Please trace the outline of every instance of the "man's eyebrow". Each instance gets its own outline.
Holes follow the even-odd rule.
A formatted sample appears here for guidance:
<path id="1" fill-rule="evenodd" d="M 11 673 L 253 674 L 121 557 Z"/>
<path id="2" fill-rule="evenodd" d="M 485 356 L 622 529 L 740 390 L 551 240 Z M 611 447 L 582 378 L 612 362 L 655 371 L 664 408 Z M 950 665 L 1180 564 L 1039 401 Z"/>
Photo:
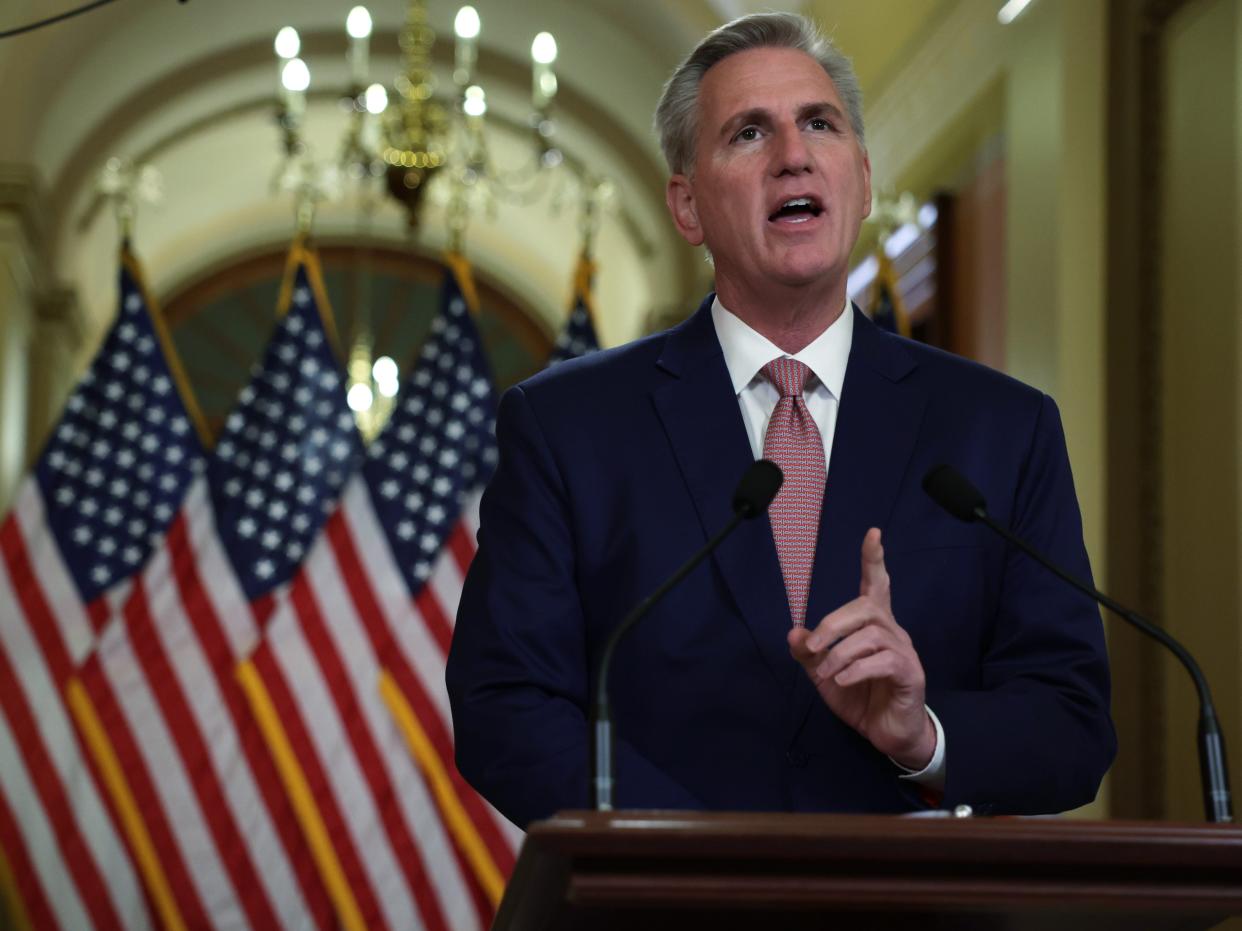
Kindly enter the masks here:
<path id="1" fill-rule="evenodd" d="M 769 122 L 771 114 L 766 108 L 756 107 L 735 114 L 725 121 L 721 129 L 722 134 L 730 133 L 735 128 L 755 123 L 760 124 Z"/>
<path id="2" fill-rule="evenodd" d="M 820 101 L 802 105 L 798 111 L 800 119 L 815 116 L 826 115 L 839 122 L 845 119 L 843 112 L 835 105 L 828 101 Z"/>

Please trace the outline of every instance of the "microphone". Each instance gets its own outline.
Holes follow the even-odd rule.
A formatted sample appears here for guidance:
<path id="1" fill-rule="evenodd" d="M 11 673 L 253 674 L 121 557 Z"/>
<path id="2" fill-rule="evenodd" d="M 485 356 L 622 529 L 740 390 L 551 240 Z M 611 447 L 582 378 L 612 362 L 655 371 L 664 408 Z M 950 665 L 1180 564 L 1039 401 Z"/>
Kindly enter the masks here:
<path id="1" fill-rule="evenodd" d="M 606 644 L 599 664 L 592 726 L 594 743 L 592 784 L 595 810 L 608 811 L 613 809 L 612 735 L 607 684 L 607 678 L 612 657 L 619 642 L 638 621 L 727 537 L 742 520 L 754 518 L 764 513 L 776 495 L 783 481 L 782 471 L 771 461 L 760 459 L 753 463 L 742 476 L 732 499 L 733 516 L 725 526 L 656 590 L 632 610 L 615 629 Z"/>
<path id="2" fill-rule="evenodd" d="M 1209 822 L 1232 823 L 1232 806 L 1224 742 L 1207 681 L 1195 659 L 1183 645 L 1165 631 L 1053 563 L 987 514 L 985 499 L 979 490 L 967 479 L 949 465 L 938 465 L 927 472 L 922 483 L 924 491 L 939 505 L 953 516 L 966 522 L 979 521 L 1062 579 L 1169 649 L 1187 669 L 1199 694 L 1200 714 L 1198 734 L 1200 767 L 1205 816 Z"/>

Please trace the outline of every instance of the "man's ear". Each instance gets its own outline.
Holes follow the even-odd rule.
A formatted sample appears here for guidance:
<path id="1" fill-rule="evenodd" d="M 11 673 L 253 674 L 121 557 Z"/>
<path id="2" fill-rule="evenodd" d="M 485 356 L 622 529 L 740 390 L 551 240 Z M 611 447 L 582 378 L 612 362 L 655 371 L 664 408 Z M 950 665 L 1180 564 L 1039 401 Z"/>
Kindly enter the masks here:
<path id="1" fill-rule="evenodd" d="M 685 175 L 675 174 L 670 177 L 666 187 L 666 202 L 674 223 L 681 235 L 694 247 L 703 244 L 704 237 L 699 220 L 692 183 Z"/>
<path id="2" fill-rule="evenodd" d="M 864 218 L 870 216 L 872 209 L 871 168 L 868 152 L 864 149 L 862 155 L 862 162 L 864 181 L 864 200 L 862 216 Z"/>

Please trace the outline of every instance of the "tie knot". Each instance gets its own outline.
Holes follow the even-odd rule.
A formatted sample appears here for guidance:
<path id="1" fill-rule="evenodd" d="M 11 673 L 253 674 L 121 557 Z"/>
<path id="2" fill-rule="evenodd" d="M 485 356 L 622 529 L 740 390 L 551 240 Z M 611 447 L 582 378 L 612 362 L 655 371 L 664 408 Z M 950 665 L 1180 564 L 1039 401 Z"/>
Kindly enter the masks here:
<path id="1" fill-rule="evenodd" d="M 763 367 L 762 372 L 769 382 L 775 386 L 782 398 L 801 397 L 812 372 L 804 363 L 789 357 L 782 357 L 771 361 Z"/>

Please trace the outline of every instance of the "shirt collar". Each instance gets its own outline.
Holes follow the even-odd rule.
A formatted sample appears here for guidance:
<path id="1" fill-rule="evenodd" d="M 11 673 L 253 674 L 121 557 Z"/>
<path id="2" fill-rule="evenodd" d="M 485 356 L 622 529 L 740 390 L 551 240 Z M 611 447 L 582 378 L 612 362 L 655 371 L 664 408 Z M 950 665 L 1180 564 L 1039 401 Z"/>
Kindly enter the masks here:
<path id="1" fill-rule="evenodd" d="M 759 374 L 764 365 L 777 358 L 788 355 L 726 308 L 716 296 L 713 302 L 711 312 L 715 330 L 723 351 L 725 363 L 736 394 L 740 394 Z M 822 385 L 839 401 L 852 339 L 853 317 L 848 298 L 843 311 L 823 333 L 792 357 L 808 366 Z"/>

